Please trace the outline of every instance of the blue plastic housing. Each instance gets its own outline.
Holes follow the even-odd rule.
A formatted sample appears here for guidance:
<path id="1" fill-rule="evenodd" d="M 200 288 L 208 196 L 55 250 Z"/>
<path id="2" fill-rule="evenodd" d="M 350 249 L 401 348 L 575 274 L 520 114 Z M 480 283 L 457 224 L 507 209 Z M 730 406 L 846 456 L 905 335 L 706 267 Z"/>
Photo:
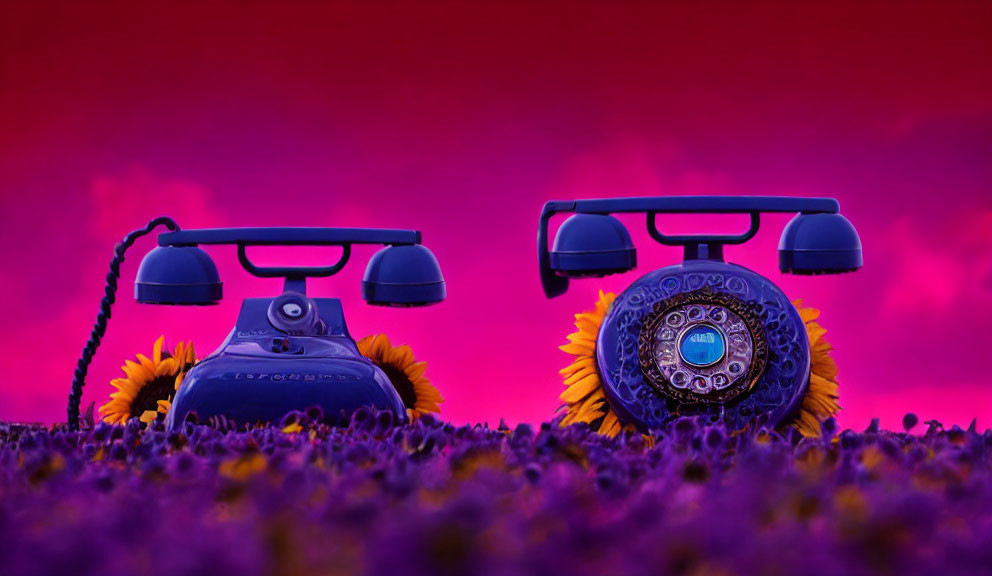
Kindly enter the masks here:
<path id="1" fill-rule="evenodd" d="M 387 246 L 374 254 L 367 266 L 362 284 L 362 296 L 370 304 L 375 305 L 401 307 L 422 306 L 433 304 L 443 301 L 446 296 L 446 285 L 439 265 L 434 255 L 423 245 Z"/>
<path id="2" fill-rule="evenodd" d="M 798 312 L 782 291 L 769 280 L 744 267 L 715 260 L 691 260 L 645 274 L 619 295 L 601 325 L 596 348 L 597 362 L 609 403 L 625 422 L 632 422 L 643 431 L 660 427 L 674 415 L 708 415 L 740 428 L 757 414 L 767 414 L 772 424 L 781 423 L 795 414 L 808 387 L 810 366 L 809 346 L 804 325 Z M 638 346 L 644 324 L 658 303 L 674 296 L 706 290 L 708 300 L 715 294 L 725 294 L 759 311 L 764 340 L 768 345 L 767 362 L 755 385 L 746 393 L 733 401 L 724 403 L 680 403 L 666 396 L 647 381 L 637 358 Z"/>
<path id="3" fill-rule="evenodd" d="M 235 328 L 219 348 L 189 371 L 174 399 L 166 421 L 168 429 L 176 429 L 192 411 L 201 419 L 222 415 L 242 423 L 277 422 L 288 412 L 318 406 L 331 421 L 339 415 L 349 415 L 360 406 L 392 411 L 401 422 L 406 420 L 406 410 L 399 395 L 383 372 L 359 353 L 346 328 L 339 300 L 330 298 L 311 299 L 318 318 L 305 334 L 290 334 L 275 327 L 269 318 L 273 303 L 279 304 L 288 293 L 279 298 L 253 298 L 245 300 Z"/>
<path id="4" fill-rule="evenodd" d="M 858 233 L 852 224 L 841 214 L 799 214 L 791 220 L 783 231 L 779 246 L 779 267 L 782 272 L 797 274 L 835 274 L 853 271 L 863 266 L 862 246 Z"/>
<path id="5" fill-rule="evenodd" d="M 135 299 L 141 303 L 176 305 L 214 305 L 222 299 L 222 286 L 216 266 L 209 255 L 198 247 L 190 246 L 168 246 L 155 248 L 145 256 L 139 268 L 135 283 Z"/>
<path id="6" fill-rule="evenodd" d="M 567 219 L 559 228 L 550 257 L 551 268 L 560 275 L 571 278 L 596 277 L 628 271 L 636 267 L 636 252 L 629 234 L 621 222 L 613 216 L 596 214 L 576 214 Z"/>

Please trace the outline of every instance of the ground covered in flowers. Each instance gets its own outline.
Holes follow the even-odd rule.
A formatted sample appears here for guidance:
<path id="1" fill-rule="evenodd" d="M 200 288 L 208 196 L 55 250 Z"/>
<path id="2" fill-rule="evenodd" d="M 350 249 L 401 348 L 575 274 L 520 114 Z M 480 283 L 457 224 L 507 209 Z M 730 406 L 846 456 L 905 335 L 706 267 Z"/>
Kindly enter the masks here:
<path id="1" fill-rule="evenodd" d="M 843 574 L 988 573 L 992 568 L 992 431 L 945 430 L 935 423 L 918 424 L 913 434 L 870 430 L 835 434 L 829 421 L 822 438 L 808 439 L 756 429 L 738 434 L 697 421 L 681 420 L 647 439 L 638 434 L 610 439 L 589 432 L 583 425 L 504 428 L 455 427 L 427 416 L 407 426 L 394 426 L 389 415 L 360 411 L 348 426 L 314 425 L 299 413 L 277 427 L 239 430 L 230 424 L 192 425 L 170 434 L 157 422 L 146 428 L 134 419 L 125 426 L 102 425 L 78 432 L 0 424 L 0 574 L 202 575 L 207 574 L 498 574 Z"/>

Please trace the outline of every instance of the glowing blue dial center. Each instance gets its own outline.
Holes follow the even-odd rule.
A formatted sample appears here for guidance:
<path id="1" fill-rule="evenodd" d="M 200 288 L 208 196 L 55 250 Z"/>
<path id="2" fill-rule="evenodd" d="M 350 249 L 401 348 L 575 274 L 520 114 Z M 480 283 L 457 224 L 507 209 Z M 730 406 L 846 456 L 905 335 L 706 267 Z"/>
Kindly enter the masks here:
<path id="1" fill-rule="evenodd" d="M 679 354 L 684 362 L 692 366 L 701 367 L 709 366 L 721 361 L 726 353 L 726 343 L 722 332 L 714 326 L 707 324 L 696 324 L 684 331 L 679 341 Z"/>

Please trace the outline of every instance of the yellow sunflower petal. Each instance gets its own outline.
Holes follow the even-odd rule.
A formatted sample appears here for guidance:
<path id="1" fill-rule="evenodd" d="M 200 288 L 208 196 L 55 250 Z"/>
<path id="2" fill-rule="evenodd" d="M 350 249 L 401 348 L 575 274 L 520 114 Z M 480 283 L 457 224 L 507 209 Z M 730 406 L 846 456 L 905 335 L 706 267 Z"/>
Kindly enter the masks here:
<path id="1" fill-rule="evenodd" d="M 833 346 L 827 341 L 823 338 L 821 338 L 814 343 L 811 343 L 811 347 L 814 353 L 827 353 L 833 350 Z"/>
<path id="2" fill-rule="evenodd" d="M 103 417 L 108 417 L 113 414 L 116 414 L 118 411 L 112 402 L 107 402 L 109 403 L 105 404 L 98 409 L 98 414 Z"/>
<path id="3" fill-rule="evenodd" d="M 588 314 L 583 314 L 579 315 L 576 315 L 576 320 L 575 324 L 581 334 L 586 335 L 590 335 L 594 338 L 597 333 L 601 323 L 590 319 Z"/>
<path id="4" fill-rule="evenodd" d="M 104 422 L 111 424 L 121 424 L 126 423 L 129 417 L 127 413 L 118 412 L 114 412 L 109 414 L 104 418 Z"/>
<path id="5" fill-rule="evenodd" d="M 111 385 L 118 389 L 122 395 L 132 398 L 135 397 L 140 389 L 140 386 L 136 384 L 130 379 L 118 378 L 111 381 Z"/>
<path id="6" fill-rule="evenodd" d="M 193 343 L 190 341 L 186 343 L 186 347 L 185 356 L 187 365 L 192 365 L 197 363 L 198 361 Z"/>
<path id="7" fill-rule="evenodd" d="M 592 356 L 578 359 L 568 366 L 560 370 L 559 373 L 563 376 L 568 376 L 577 371 L 587 369 L 596 369 L 595 359 Z"/>
<path id="8" fill-rule="evenodd" d="M 156 365 L 162 361 L 162 349 L 164 342 L 166 336 L 162 335 L 155 341 L 153 348 L 153 358 Z"/>
<path id="9" fill-rule="evenodd" d="M 595 344 L 582 344 L 573 342 L 559 347 L 560 350 L 566 353 L 578 356 L 581 355 L 593 355 L 595 351 Z"/>
<path id="10" fill-rule="evenodd" d="M 569 404 L 573 404 L 582 400 L 597 390 L 601 389 L 602 385 L 598 374 L 594 373 L 586 377 L 569 386 L 559 396 L 561 400 Z"/>
<path id="11" fill-rule="evenodd" d="M 415 359 L 411 347 L 408 345 L 401 346 L 392 348 L 385 356 L 385 360 L 391 364 L 404 367 L 415 363 Z"/>
<path id="12" fill-rule="evenodd" d="M 579 381 L 582 380 L 591 375 L 597 375 L 598 373 L 594 367 L 590 367 L 577 371 L 565 378 L 564 383 L 566 386 L 570 386 Z"/>
<path id="13" fill-rule="evenodd" d="M 580 411 L 574 415 L 573 422 L 578 423 L 582 422 L 591 424 L 595 420 L 603 416 L 603 415 L 606 410 L 603 406 L 597 406 L 591 409 Z"/>
<path id="14" fill-rule="evenodd" d="M 418 401 L 415 405 L 415 409 L 424 412 L 440 413 L 440 408 L 438 404 L 434 402 L 426 401 Z"/>
<path id="15" fill-rule="evenodd" d="M 568 335 L 568 343 L 560 347 L 562 351 L 573 356 L 573 362 L 559 371 L 567 388 L 561 393 L 560 398 L 565 404 L 566 413 L 559 423 L 564 426 L 580 422 L 592 423 L 602 418 L 598 429 L 600 433 L 613 436 L 621 431 L 621 424 L 606 400 L 595 359 L 595 353 L 599 329 L 615 298 L 615 294 L 599 292 L 599 297 L 593 310 L 583 312 L 575 315 L 575 323 L 576 331 Z"/>
<path id="16" fill-rule="evenodd" d="M 821 430 L 820 421 L 813 415 L 807 411 L 801 410 L 799 416 L 792 426 L 804 436 L 809 437 L 816 437 L 821 435 Z"/>
<path id="17" fill-rule="evenodd" d="M 155 377 L 157 378 L 168 375 L 174 375 L 176 371 L 174 358 L 166 358 L 155 367 Z"/>
<path id="18" fill-rule="evenodd" d="M 359 352 L 362 356 L 369 357 L 371 349 L 371 344 L 374 338 L 374 335 L 370 335 L 363 338 L 356 342 L 356 346 Z"/>
<path id="19" fill-rule="evenodd" d="M 427 381 L 421 381 L 414 384 L 414 388 L 418 398 L 423 398 L 428 400 L 443 401 L 443 399 L 439 391 L 431 384 Z"/>
<path id="20" fill-rule="evenodd" d="M 179 341 L 174 348 L 171 353 L 172 357 L 175 358 L 177 365 L 184 365 L 186 360 L 186 343 L 182 341 Z"/>
<path id="21" fill-rule="evenodd" d="M 616 436 L 621 430 L 621 425 L 615 413 L 611 409 L 605 416 L 599 428 L 600 433 L 612 438 Z"/>
<path id="22" fill-rule="evenodd" d="M 807 334 L 811 346 L 813 346 L 820 342 L 822 338 L 827 332 L 822 326 L 815 322 L 808 322 L 806 325 Z"/>
<path id="23" fill-rule="evenodd" d="M 808 323 L 807 324 L 816 320 L 820 317 L 821 311 L 818 309 L 803 307 L 801 305 L 801 300 L 796 301 L 796 306 L 804 323 Z"/>
<path id="24" fill-rule="evenodd" d="M 427 363 L 422 361 L 420 362 L 416 362 L 412 364 L 405 367 L 404 371 L 407 376 L 410 380 L 414 380 L 420 377 L 426 372 Z"/>
<path id="25" fill-rule="evenodd" d="M 576 332 L 568 335 L 567 338 L 570 342 L 582 344 L 588 344 L 595 345 L 596 341 L 596 333 L 587 333 L 580 331 Z"/>
<path id="26" fill-rule="evenodd" d="M 797 430 L 805 436 L 819 436 L 821 432 L 820 422 L 837 414 L 841 408 L 838 402 L 837 365 L 829 353 L 832 347 L 823 337 L 827 332 L 817 321 L 821 315 L 819 310 L 803 307 L 801 299 L 793 302 L 804 322 L 810 346 L 811 372 L 809 387 L 804 397 L 798 414 L 791 424 Z"/>
<path id="27" fill-rule="evenodd" d="M 838 369 L 836 363 L 827 353 L 814 351 L 811 361 L 812 367 L 811 369 L 812 373 L 818 374 L 829 380 L 833 380 L 837 377 Z"/>
<path id="28" fill-rule="evenodd" d="M 152 373 L 155 373 L 156 365 L 150 359 L 142 354 L 137 354 L 136 357 L 141 365 L 143 367 L 147 369 Z"/>
<path id="29" fill-rule="evenodd" d="M 124 371 L 128 378 L 137 384 L 143 385 L 153 379 L 153 373 L 145 367 L 140 364 L 127 360 L 125 362 Z"/>
<path id="30" fill-rule="evenodd" d="M 581 414 L 592 411 L 598 411 L 602 408 L 601 404 L 605 402 L 605 395 L 601 389 L 597 389 L 578 403 L 576 403 L 579 407 L 578 414 Z"/>
<path id="31" fill-rule="evenodd" d="M 381 359 L 386 351 L 392 346 L 388 338 L 385 334 L 377 334 L 373 341 L 372 354 L 375 358 Z"/>

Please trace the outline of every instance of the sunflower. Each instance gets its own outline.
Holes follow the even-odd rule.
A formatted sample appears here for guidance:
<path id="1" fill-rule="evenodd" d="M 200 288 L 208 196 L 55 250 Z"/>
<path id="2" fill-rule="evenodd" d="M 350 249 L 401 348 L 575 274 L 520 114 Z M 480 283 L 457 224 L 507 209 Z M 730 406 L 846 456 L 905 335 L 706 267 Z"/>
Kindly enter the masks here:
<path id="1" fill-rule="evenodd" d="M 830 417 L 834 416 L 840 409 L 838 402 L 837 366 L 830 354 L 832 347 L 824 338 L 826 330 L 816 322 L 820 315 L 820 310 L 803 306 L 801 299 L 793 302 L 804 322 L 810 346 L 811 375 L 808 391 L 804 397 L 798 414 L 791 425 L 806 437 L 819 436 L 821 432 L 820 423 Z"/>
<path id="2" fill-rule="evenodd" d="M 575 315 L 576 331 L 568 336 L 569 343 L 559 348 L 574 357 L 573 362 L 560 371 L 567 389 L 560 395 L 566 413 L 560 422 L 561 426 L 582 422 L 588 423 L 592 429 L 612 438 L 622 431 L 635 431 L 635 426 L 620 421 L 606 399 L 595 356 L 597 337 L 602 322 L 616 298 L 616 294 L 600 292 L 595 309 Z M 800 299 L 792 303 L 797 309 L 805 325 L 810 344 L 811 370 L 810 384 L 797 416 L 790 424 L 805 436 L 819 436 L 821 422 L 839 411 L 836 377 L 838 368 L 829 354 L 832 348 L 822 336 L 827 332 L 816 321 L 821 311 L 803 306 Z"/>
<path id="3" fill-rule="evenodd" d="M 588 423 L 593 430 L 613 438 L 622 431 L 635 431 L 635 426 L 622 424 L 606 399 L 596 363 L 595 354 L 596 343 L 600 327 L 604 318 L 617 295 L 600 291 L 595 309 L 575 315 L 577 331 L 568 336 L 569 343 L 559 348 L 574 357 L 574 361 L 560 372 L 564 379 L 566 390 L 560 395 L 560 399 L 565 402 L 565 415 L 560 424 L 564 426 L 581 422 Z"/>
<path id="4" fill-rule="evenodd" d="M 439 392 L 424 375 L 427 363 L 415 360 L 411 348 L 407 345 L 393 347 L 385 334 L 369 335 L 357 342 L 358 351 L 384 372 L 398 392 L 411 419 L 426 413 L 440 413 L 439 404 L 444 401 Z"/>
<path id="5" fill-rule="evenodd" d="M 159 414 L 166 414 L 171 406 L 171 401 L 189 368 L 196 364 L 197 360 L 192 343 L 180 341 L 173 352 L 163 351 L 164 336 L 160 336 L 155 342 L 151 359 L 138 353 L 135 361 L 127 360 L 122 368 L 126 377 L 112 380 L 110 384 L 117 388 L 117 392 L 112 393 L 108 402 L 99 408 L 99 413 L 105 423 L 122 424 L 135 417 L 146 423 L 155 420 Z"/>

